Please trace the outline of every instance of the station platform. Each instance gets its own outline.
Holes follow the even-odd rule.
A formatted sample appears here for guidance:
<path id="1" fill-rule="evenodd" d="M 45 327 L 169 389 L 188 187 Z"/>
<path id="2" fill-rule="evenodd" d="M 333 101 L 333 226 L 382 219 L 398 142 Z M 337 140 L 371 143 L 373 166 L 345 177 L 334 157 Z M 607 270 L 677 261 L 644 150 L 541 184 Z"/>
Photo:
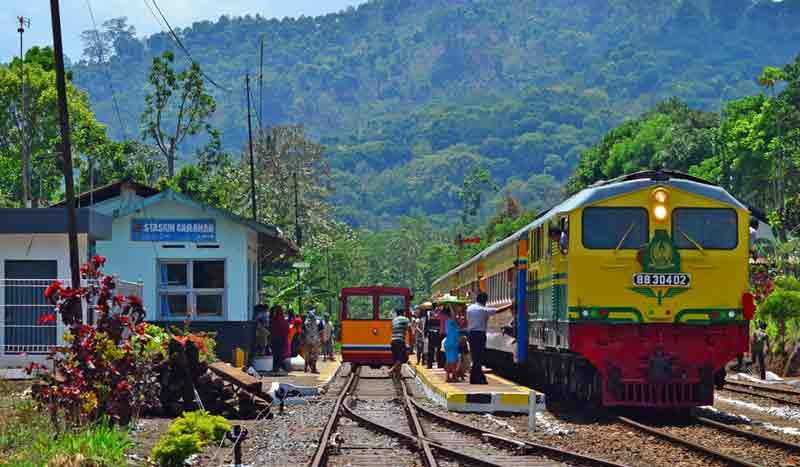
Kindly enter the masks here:
<path id="1" fill-rule="evenodd" d="M 260 377 L 263 392 L 271 395 L 281 387 L 288 391 L 292 390 L 296 391 L 302 396 L 312 396 L 317 395 L 324 391 L 327 387 L 336 377 L 342 366 L 341 357 L 337 355 L 333 361 L 325 361 L 319 360 L 317 363 L 318 374 L 308 373 L 295 370 L 288 373 L 286 375 L 276 376 L 269 374 Z"/>
<path id="2" fill-rule="evenodd" d="M 292 398 L 313 396 L 321 394 L 334 380 L 342 367 L 341 359 L 337 357 L 334 361 L 319 361 L 317 366 L 319 373 L 315 374 L 301 371 L 294 371 L 277 376 L 269 374 L 260 376 L 251 375 L 239 368 L 234 367 L 227 363 L 221 362 L 213 363 L 209 367 L 214 373 L 231 383 L 262 397 L 266 396 L 275 399 L 275 394 L 282 388 L 289 396 L 287 400 Z"/>
<path id="3" fill-rule="evenodd" d="M 488 413 L 497 412 L 526 413 L 543 410 L 545 406 L 545 399 L 544 394 L 519 385 L 493 374 L 490 369 L 483 369 L 489 384 L 485 385 L 472 385 L 467 382 L 446 382 L 445 370 L 436 368 L 429 369 L 423 365 L 409 363 L 409 367 L 424 387 L 427 395 L 432 400 L 450 411 Z"/>

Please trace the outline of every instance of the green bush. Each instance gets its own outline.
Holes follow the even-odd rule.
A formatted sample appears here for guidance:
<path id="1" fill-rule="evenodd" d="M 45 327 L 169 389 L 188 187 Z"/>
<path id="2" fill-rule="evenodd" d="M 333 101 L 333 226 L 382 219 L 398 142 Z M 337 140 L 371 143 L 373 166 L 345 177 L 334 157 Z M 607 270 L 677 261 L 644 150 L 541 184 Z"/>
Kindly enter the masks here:
<path id="1" fill-rule="evenodd" d="M 777 288 L 789 291 L 800 292 L 800 280 L 799 280 L 793 276 L 780 276 L 775 279 L 775 285 Z"/>
<path id="2" fill-rule="evenodd" d="M 161 438 L 153 449 L 152 454 L 153 459 L 162 467 L 174 467 L 181 466 L 190 455 L 202 452 L 203 448 L 210 442 L 219 442 L 230 428 L 230 424 L 223 417 L 212 415 L 205 411 L 201 410 L 185 413 L 171 424 L 166 434 Z"/>

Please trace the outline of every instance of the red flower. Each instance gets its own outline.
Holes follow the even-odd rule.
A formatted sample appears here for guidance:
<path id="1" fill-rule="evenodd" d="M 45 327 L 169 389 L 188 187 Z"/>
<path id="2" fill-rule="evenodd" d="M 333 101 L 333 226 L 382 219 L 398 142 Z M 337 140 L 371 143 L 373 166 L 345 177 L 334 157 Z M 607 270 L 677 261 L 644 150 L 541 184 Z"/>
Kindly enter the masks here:
<path id="1" fill-rule="evenodd" d="M 136 328 L 136 333 L 140 335 L 144 335 L 145 333 L 145 323 L 140 323 Z"/>
<path id="2" fill-rule="evenodd" d="M 62 289 L 62 283 L 59 281 L 55 281 L 51 283 L 51 285 L 45 290 L 44 294 L 45 298 L 49 300 L 56 292 L 60 292 Z"/>
<path id="3" fill-rule="evenodd" d="M 127 297 L 127 299 L 131 306 L 142 306 L 143 304 L 142 300 L 139 296 L 131 295 Z"/>
<path id="4" fill-rule="evenodd" d="M 42 325 L 55 322 L 56 318 L 55 314 L 50 313 L 48 314 L 44 314 L 39 317 L 37 321 L 37 325 Z"/>
<path id="5" fill-rule="evenodd" d="M 122 324 L 127 326 L 129 323 L 129 317 L 124 315 L 120 315 L 122 316 L 119 316 L 119 320 Z"/>
<path id="6" fill-rule="evenodd" d="M 95 255 L 92 260 L 96 265 L 101 266 L 105 264 L 106 262 L 106 258 L 98 255 Z"/>

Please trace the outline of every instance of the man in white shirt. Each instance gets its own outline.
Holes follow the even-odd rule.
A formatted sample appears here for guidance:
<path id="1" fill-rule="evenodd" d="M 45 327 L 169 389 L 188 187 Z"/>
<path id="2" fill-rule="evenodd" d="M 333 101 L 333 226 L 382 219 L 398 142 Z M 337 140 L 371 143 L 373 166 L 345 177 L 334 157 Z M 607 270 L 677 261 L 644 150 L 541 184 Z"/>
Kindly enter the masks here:
<path id="1" fill-rule="evenodd" d="M 488 295 L 484 292 L 480 292 L 476 298 L 476 303 L 469 305 L 466 312 L 467 318 L 467 323 L 468 337 L 473 363 L 470 376 L 470 384 L 488 384 L 482 370 L 482 358 L 486 344 L 486 335 L 487 325 L 489 318 L 497 313 L 496 309 L 486 306 L 488 299 Z"/>

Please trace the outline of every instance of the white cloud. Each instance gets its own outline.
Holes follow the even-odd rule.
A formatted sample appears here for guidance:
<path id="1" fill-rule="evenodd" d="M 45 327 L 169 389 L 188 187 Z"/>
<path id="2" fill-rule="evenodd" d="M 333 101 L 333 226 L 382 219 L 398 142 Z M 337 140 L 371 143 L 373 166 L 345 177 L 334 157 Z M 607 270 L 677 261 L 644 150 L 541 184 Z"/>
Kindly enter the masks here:
<path id="1" fill-rule="evenodd" d="M 267 18 L 305 15 L 314 16 L 336 11 L 365 2 L 365 0 L 156 0 L 173 27 L 188 27 L 194 21 L 218 19 L 222 15 L 238 16 L 259 14 Z M 24 35 L 25 48 L 34 45 L 52 45 L 52 38 L 49 2 L 45 0 L 0 0 L 0 62 L 7 62 L 19 53 L 19 40 L 17 16 L 31 17 L 31 25 Z M 127 16 L 129 23 L 135 26 L 140 37 L 160 31 L 160 27 L 144 3 L 151 0 L 90 0 L 98 26 L 111 17 Z M 80 38 L 81 31 L 93 28 L 87 6 L 87 0 L 61 0 L 62 31 L 65 53 L 73 60 L 79 59 L 82 49 Z"/>

